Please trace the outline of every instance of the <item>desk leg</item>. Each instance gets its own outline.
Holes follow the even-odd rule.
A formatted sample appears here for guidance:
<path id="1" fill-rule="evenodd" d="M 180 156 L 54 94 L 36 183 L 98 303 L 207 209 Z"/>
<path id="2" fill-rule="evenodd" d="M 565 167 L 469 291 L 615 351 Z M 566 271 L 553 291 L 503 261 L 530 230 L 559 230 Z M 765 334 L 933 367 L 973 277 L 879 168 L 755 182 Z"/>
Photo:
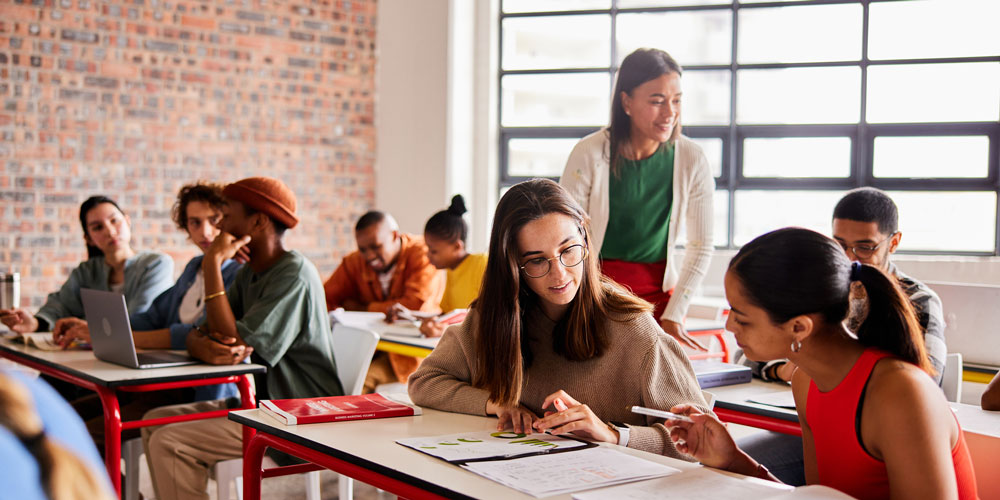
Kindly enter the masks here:
<path id="1" fill-rule="evenodd" d="M 244 440 L 243 483 L 243 500 L 261 500 L 262 463 L 265 450 L 269 444 L 259 436 L 255 434 L 248 440 Z"/>
<path id="2" fill-rule="evenodd" d="M 105 439 L 105 456 L 106 468 L 115 491 L 120 497 L 121 491 L 121 469 L 120 471 L 122 427 L 121 415 L 116 392 L 112 389 L 101 386 L 94 387 L 101 401 L 104 413 Z"/>
<path id="3" fill-rule="evenodd" d="M 257 405 L 255 399 L 255 395 L 250 378 L 253 375 L 245 374 L 239 377 L 237 384 L 241 397 L 242 408 L 247 409 L 255 409 Z M 255 435 L 255 430 L 249 426 L 243 426 L 243 439 L 244 455 L 246 455 L 251 438 Z"/>

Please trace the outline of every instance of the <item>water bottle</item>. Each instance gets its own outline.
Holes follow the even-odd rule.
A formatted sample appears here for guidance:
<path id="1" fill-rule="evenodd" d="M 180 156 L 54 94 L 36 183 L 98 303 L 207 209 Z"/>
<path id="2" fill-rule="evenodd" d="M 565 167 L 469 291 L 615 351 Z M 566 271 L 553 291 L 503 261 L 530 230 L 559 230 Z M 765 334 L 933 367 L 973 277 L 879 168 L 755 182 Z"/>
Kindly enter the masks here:
<path id="1" fill-rule="evenodd" d="M 20 306 L 20 277 L 18 272 L 6 272 L 0 271 L 0 309 L 12 309 Z"/>

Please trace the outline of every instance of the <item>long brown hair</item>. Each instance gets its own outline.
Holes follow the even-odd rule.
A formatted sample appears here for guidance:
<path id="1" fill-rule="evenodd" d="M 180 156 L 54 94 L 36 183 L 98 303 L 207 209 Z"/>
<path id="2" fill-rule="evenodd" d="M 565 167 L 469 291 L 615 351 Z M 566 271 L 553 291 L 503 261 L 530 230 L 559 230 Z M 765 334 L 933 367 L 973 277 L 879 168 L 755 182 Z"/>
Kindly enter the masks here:
<path id="1" fill-rule="evenodd" d="M 554 213 L 565 215 L 575 222 L 588 249 L 590 240 L 589 219 L 581 207 L 559 184 L 547 179 L 535 179 L 515 185 L 502 197 L 497 206 L 491 232 L 488 259 L 479 297 L 473 306 L 476 312 L 476 357 L 472 385 L 490 392 L 490 400 L 504 406 L 515 405 L 519 402 L 526 362 L 531 356 L 522 340 L 522 320 L 524 312 L 538 304 L 539 298 L 527 285 L 522 286 L 517 238 L 521 229 L 528 223 Z M 617 321 L 624 321 L 632 315 L 652 311 L 652 306 L 636 297 L 601 274 L 595 254 L 584 258 L 581 284 L 565 316 L 557 323 L 552 344 L 555 351 L 572 362 L 600 357 L 607 346 L 604 318 L 608 317 Z"/>
<path id="2" fill-rule="evenodd" d="M 33 406 L 30 394 L 25 387 L 8 376 L 0 373 L 0 425 L 6 428 L 23 443 L 36 460 L 39 468 L 42 486 L 48 497 L 54 500 L 110 500 L 111 498 L 103 485 L 94 478 L 93 472 L 81 459 L 61 445 L 49 438 L 44 431 L 43 423 Z"/>
<path id="3" fill-rule="evenodd" d="M 739 280 L 751 302 L 765 310 L 773 323 L 780 324 L 802 314 L 819 313 L 828 324 L 840 324 L 848 314 L 851 281 L 858 281 L 864 286 L 868 299 L 868 313 L 855 333 L 862 346 L 878 348 L 919 366 L 928 373 L 935 374 L 926 352 L 922 330 L 909 300 L 900 289 L 896 280 L 887 276 L 878 268 L 851 262 L 837 242 L 823 235 L 803 228 L 784 228 L 762 235 L 741 248 L 729 265 L 729 271 Z"/>
<path id="4" fill-rule="evenodd" d="M 682 75 L 682 68 L 672 56 L 660 49 L 640 48 L 626 56 L 619 69 L 612 101 L 610 122 L 607 132 L 609 139 L 609 163 L 612 173 L 618 173 L 623 156 L 623 150 L 630 149 L 631 119 L 624 109 L 622 95 L 623 93 L 631 96 L 636 87 L 667 74 Z M 681 118 L 679 114 L 668 142 L 674 143 L 681 133 Z"/>

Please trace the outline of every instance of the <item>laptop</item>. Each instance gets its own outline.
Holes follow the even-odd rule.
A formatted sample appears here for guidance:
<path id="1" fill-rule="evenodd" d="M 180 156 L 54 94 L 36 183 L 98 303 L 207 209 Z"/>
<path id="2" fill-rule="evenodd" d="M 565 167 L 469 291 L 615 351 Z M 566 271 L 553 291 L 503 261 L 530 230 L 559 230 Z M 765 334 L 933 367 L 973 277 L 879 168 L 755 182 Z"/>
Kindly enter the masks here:
<path id="1" fill-rule="evenodd" d="M 171 367 L 195 364 L 200 362 L 189 356 L 165 351 L 136 353 L 136 351 L 124 296 L 120 293 L 81 288 L 80 292 L 86 319 L 91 336 L 91 343 L 95 356 L 101 360 L 133 368 L 143 369 Z"/>

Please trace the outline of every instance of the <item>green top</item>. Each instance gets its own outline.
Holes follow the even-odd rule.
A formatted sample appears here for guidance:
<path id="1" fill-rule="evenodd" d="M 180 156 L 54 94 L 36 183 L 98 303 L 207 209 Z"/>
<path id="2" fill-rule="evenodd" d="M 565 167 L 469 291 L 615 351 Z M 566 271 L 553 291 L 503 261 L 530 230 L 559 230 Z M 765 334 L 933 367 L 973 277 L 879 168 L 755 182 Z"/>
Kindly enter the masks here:
<path id="1" fill-rule="evenodd" d="M 344 395 L 337 373 L 330 322 L 326 308 L 324 288 L 317 270 L 311 262 L 296 251 L 289 251 L 263 273 L 255 273 L 248 264 L 241 268 L 226 293 L 236 321 L 237 330 L 245 342 L 254 348 L 253 358 L 267 364 L 266 384 L 257 386 L 258 397 L 265 399 L 280 399 Z"/>
<path id="2" fill-rule="evenodd" d="M 618 174 L 611 173 L 609 187 L 609 216 L 607 229 L 601 250 L 601 258 L 646 263 L 662 261 L 666 258 L 669 224 L 671 212 L 674 162 L 674 146 L 666 142 L 660 149 L 648 158 L 636 161 L 623 159 Z"/>

